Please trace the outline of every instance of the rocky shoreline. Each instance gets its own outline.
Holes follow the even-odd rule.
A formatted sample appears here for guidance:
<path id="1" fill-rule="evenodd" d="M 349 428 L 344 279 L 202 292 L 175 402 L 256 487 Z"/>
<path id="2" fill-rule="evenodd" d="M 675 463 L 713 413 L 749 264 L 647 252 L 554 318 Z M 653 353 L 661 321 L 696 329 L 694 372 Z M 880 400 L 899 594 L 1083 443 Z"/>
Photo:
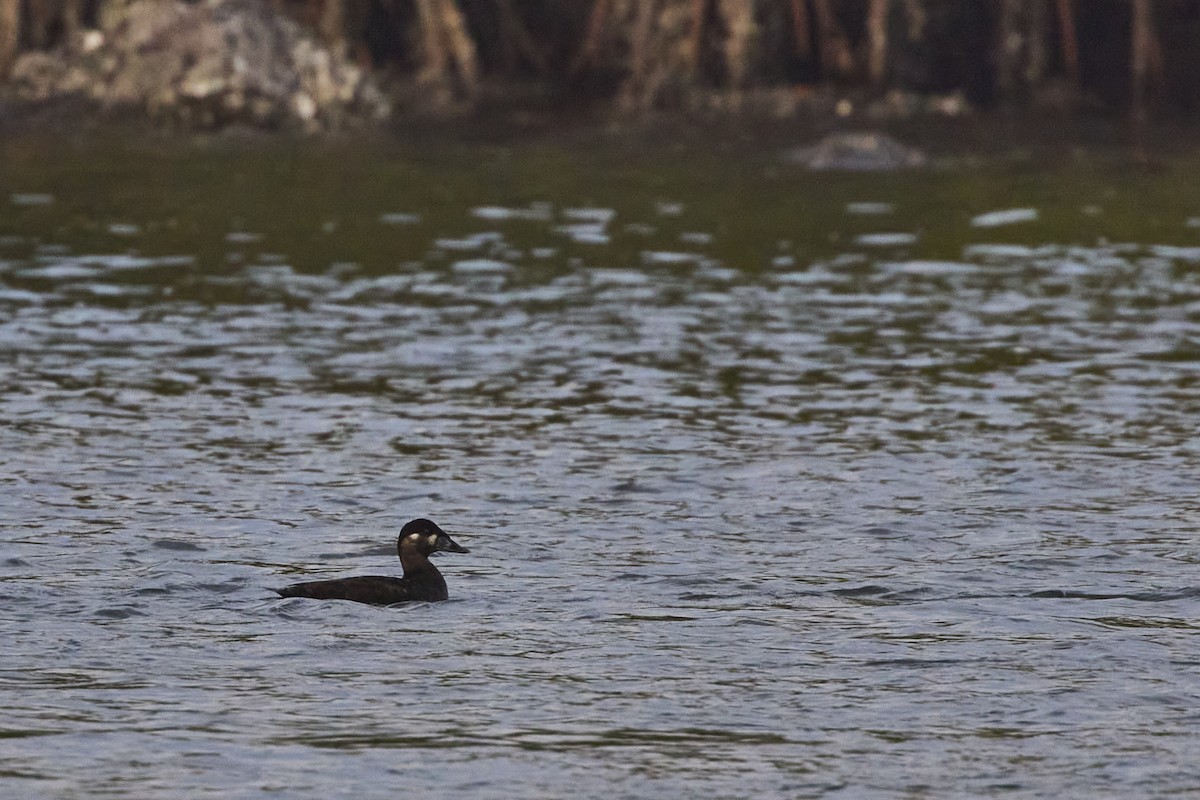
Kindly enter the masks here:
<path id="1" fill-rule="evenodd" d="M 0 0 L 0 117 L 35 114 L 53 106 L 82 111 L 81 122 L 118 115 L 165 120 L 187 129 L 245 128 L 321 132 L 368 126 L 392 116 L 393 107 L 433 116 L 495 108 L 518 113 L 530 97 L 542 104 L 535 111 L 567 118 L 584 108 L 613 117 L 648 118 L 664 112 L 748 120 L 808 118 L 869 127 L 890 121 L 985 113 L 1117 114 L 1139 124 L 1200 112 L 1193 88 L 1200 76 L 1194 45 L 1200 18 L 1182 6 L 1143 0 L 1107 3 L 1031 0 L 635 0 L 227 0 Z"/>
<path id="2" fill-rule="evenodd" d="M 177 123 L 188 129 L 214 129 L 236 124 L 265 129 L 293 128 L 310 132 L 329 131 L 382 121 L 391 114 L 391 101 L 365 70 L 320 43 L 299 24 L 256 0 L 206 0 L 192 4 L 171 0 L 138 0 L 112 8 L 97 28 L 78 31 L 50 51 L 31 50 L 20 55 L 11 68 L 6 94 L 11 103 L 28 106 L 79 101 L 104 113 L 134 112 Z"/>
<path id="3" fill-rule="evenodd" d="M 1128 117 L 1112 109 L 1098 113 L 1044 95 L 1028 106 L 979 111 L 962 91 L 951 88 L 940 94 L 894 88 L 885 90 L 849 83 L 718 85 L 700 83 L 675 93 L 675 103 L 664 107 L 629 102 L 624 90 L 608 93 L 576 85 L 570 75 L 530 75 L 524 80 L 477 81 L 467 93 L 434 71 L 417 67 L 433 48 L 413 43 L 409 71 L 371 68 L 361 52 L 351 59 L 348 42 L 332 43 L 279 4 L 256 0 L 111 0 L 100 5 L 95 17 L 65 30 L 48 49 L 28 48 L 17 54 L 0 89 L 0 126 L 9 131 L 80 133 L 118 121 L 184 131 L 280 131 L 319 135 L 349 131 L 412 130 L 412 119 L 435 121 L 440 136 L 455 128 L 477 135 L 480 129 L 519 135 L 556 135 L 582 126 L 636 132 L 663 122 L 686 135 L 722 130 L 736 138 L 751 136 L 766 148 L 773 129 L 788 141 L 782 161 L 815 170 L 878 171 L 929 167 L 939 130 L 954 129 L 955 152 L 989 152 L 1015 140 L 1090 140 L 1092 128 L 1102 131 L 1096 140 L 1119 143 L 1126 137 L 1139 157 L 1153 146 L 1157 126 L 1127 125 Z M 446 110 L 469 111 L 446 124 Z M 603 51 L 583 49 L 593 61 L 601 61 Z M 665 89 L 657 84 L 652 96 L 661 98 Z M 394 83 L 381 86 L 381 74 Z"/>

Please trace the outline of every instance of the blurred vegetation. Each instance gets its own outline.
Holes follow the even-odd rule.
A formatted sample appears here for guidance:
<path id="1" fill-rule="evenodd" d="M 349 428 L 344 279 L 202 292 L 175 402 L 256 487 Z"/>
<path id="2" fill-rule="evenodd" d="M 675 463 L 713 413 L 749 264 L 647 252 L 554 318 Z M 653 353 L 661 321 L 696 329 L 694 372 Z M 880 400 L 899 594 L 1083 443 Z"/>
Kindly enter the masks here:
<path id="1" fill-rule="evenodd" d="M 830 94 L 954 96 L 976 107 L 1089 108 L 1145 115 L 1156 108 L 1194 111 L 1200 98 L 1200 0 L 262 0 L 307 24 L 323 41 L 413 90 L 414 102 L 426 105 L 471 104 L 493 88 L 504 98 L 533 88 L 560 104 L 610 102 L 632 112 L 719 104 L 736 106 L 770 92 L 771 109 L 791 114 L 811 98 Z M 23 50 L 52 48 L 65 39 L 100 26 L 122 0 L 0 0 L 0 72 Z"/>

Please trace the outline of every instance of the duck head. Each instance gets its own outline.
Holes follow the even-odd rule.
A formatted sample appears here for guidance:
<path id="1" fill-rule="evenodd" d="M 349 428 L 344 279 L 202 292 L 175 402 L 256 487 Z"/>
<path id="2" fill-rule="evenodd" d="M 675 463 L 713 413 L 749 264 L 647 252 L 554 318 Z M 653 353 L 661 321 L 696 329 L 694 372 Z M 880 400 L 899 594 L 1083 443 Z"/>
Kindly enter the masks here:
<path id="1" fill-rule="evenodd" d="M 399 534 L 398 547 L 402 560 L 406 552 L 418 553 L 423 556 L 438 552 L 469 553 L 468 549 L 453 541 L 449 535 L 433 522 L 424 518 L 418 518 L 406 523 Z"/>

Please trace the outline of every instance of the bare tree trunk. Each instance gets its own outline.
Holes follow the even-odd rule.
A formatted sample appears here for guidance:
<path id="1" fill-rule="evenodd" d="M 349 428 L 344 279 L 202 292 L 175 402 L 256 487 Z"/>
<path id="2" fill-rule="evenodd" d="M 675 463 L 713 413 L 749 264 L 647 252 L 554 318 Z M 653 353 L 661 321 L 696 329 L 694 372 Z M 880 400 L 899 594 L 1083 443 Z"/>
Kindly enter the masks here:
<path id="1" fill-rule="evenodd" d="M 625 111 L 647 111 L 663 103 L 674 104 L 699 98 L 695 91 L 704 75 L 702 60 L 715 54 L 709 49 L 702 49 L 698 62 L 696 49 L 718 45 L 712 38 L 726 22 L 730 28 L 719 44 L 724 50 L 716 58 L 726 57 L 732 47 L 736 55 L 739 47 L 748 46 L 746 25 L 742 13 L 754 0 L 705 0 L 624 0 L 616 4 L 627 55 L 625 66 L 626 76 L 618 92 L 617 106 Z M 744 79 L 738 71 L 747 58 L 738 55 L 736 61 L 729 66 L 734 80 Z M 719 24 L 713 24 L 713 13 L 719 15 Z M 729 36 L 734 36 L 738 41 L 730 43 Z"/>
<path id="2" fill-rule="evenodd" d="M 72 37 L 82 30 L 84 17 L 86 12 L 87 0 L 67 0 L 64 9 L 63 14 L 64 32 L 67 37 Z"/>
<path id="3" fill-rule="evenodd" d="M 871 83 L 875 88 L 882 87 L 886 73 L 887 61 L 889 16 L 891 8 L 891 0 L 870 0 L 866 20 L 868 47 L 868 76 Z"/>
<path id="4" fill-rule="evenodd" d="M 1017 67 L 1023 47 L 1023 37 L 1020 24 L 1020 12 L 1021 0 L 1002 0 L 1001 12 L 998 27 L 997 54 L 997 87 L 1001 97 L 1010 101 L 1014 94 L 1017 82 Z"/>
<path id="5" fill-rule="evenodd" d="M 1135 145 L 1139 155 L 1144 155 L 1144 137 L 1147 119 L 1146 101 L 1147 97 L 1147 79 L 1151 64 L 1154 35 L 1151 4 L 1149 0 L 1133 0 L 1132 4 L 1131 81 L 1131 116 L 1134 129 Z"/>
<path id="6" fill-rule="evenodd" d="M 1027 43 L 1023 76 L 1025 87 L 1033 87 L 1041 84 L 1045 77 L 1048 59 L 1048 43 L 1050 38 L 1047 0 L 1025 0 L 1027 12 L 1025 23 L 1025 36 Z"/>
<path id="7" fill-rule="evenodd" d="M 655 0 L 643 0 L 638 3 L 632 36 L 629 74 L 621 93 L 622 97 L 621 102 L 624 106 L 647 110 L 652 106 L 657 94 L 657 88 L 650 85 L 655 79 L 650 73 L 651 56 L 654 40 L 655 21 L 659 10 L 659 2 Z"/>
<path id="8" fill-rule="evenodd" d="M 25 0 L 23 10 L 23 23 L 25 34 L 25 44 L 32 49 L 45 49 L 48 45 L 48 35 L 55 12 L 51 0 Z"/>
<path id="9" fill-rule="evenodd" d="M 344 51 L 346 44 L 346 17 L 345 0 L 321 0 L 319 17 L 317 23 L 317 31 L 326 46 L 339 53 Z"/>
<path id="10" fill-rule="evenodd" d="M 0 0 L 0 77 L 6 76 L 15 58 L 19 41 L 21 0 Z"/>
<path id="11" fill-rule="evenodd" d="M 907 32 L 909 40 L 915 42 L 920 40 L 924 35 L 928 19 L 928 14 L 923 4 L 925 0 L 905 0 L 905 9 L 908 21 Z"/>
<path id="12" fill-rule="evenodd" d="M 1133 147 L 1135 160 L 1146 161 L 1146 80 L 1151 67 L 1154 31 L 1151 15 L 1150 0 L 1133 0 L 1133 40 L 1129 55 L 1130 92 L 1129 103 L 1130 123 L 1133 127 Z"/>
<path id="13" fill-rule="evenodd" d="M 1063 64 L 1072 91 L 1078 91 L 1079 85 L 1079 51 L 1075 19 L 1072 0 L 1057 0 L 1057 13 L 1060 30 L 1060 47 L 1062 52 Z"/>
<path id="14" fill-rule="evenodd" d="M 610 14 L 612 0 L 594 0 L 588 20 L 587 27 L 583 42 L 570 67 L 570 74 L 577 74 L 593 64 L 600 49 L 605 35 Z"/>
<path id="15" fill-rule="evenodd" d="M 795 53 L 802 58 L 807 58 L 812 54 L 811 31 L 811 23 L 807 4 L 807 0 L 791 0 L 790 5 L 793 27 L 793 34 L 795 41 Z"/>
<path id="16" fill-rule="evenodd" d="M 1132 31 L 1131 54 L 1132 98 L 1135 107 L 1141 107 L 1145 104 L 1147 81 L 1152 55 L 1152 43 L 1153 35 L 1151 0 L 1132 0 Z"/>
<path id="17" fill-rule="evenodd" d="M 849 45 L 833 11 L 830 0 L 813 0 L 818 30 L 818 46 L 823 78 L 828 79 L 847 76 L 853 71 L 853 59 Z"/>
<path id="18" fill-rule="evenodd" d="M 997 87 L 1001 96 L 1010 101 L 1018 98 L 1022 92 L 1038 86 L 1045 80 L 1049 51 L 1051 17 L 1047 0 L 1002 0 L 997 41 Z"/>
<path id="19" fill-rule="evenodd" d="M 420 79 L 432 84 L 439 84 L 448 89 L 455 90 L 468 97 L 473 96 L 478 88 L 478 68 L 474 41 L 470 37 L 464 17 L 454 0 L 415 0 L 422 31 L 424 65 Z"/>
<path id="20" fill-rule="evenodd" d="M 22 11 L 22 23 L 27 45 L 33 48 L 42 49 L 55 45 L 65 37 L 70 37 L 78 31 L 81 25 L 86 0 L 24 0 Z"/>
<path id="21" fill-rule="evenodd" d="M 693 76 L 699 75 L 704 51 L 704 38 L 706 31 L 705 23 L 709 0 L 691 0 L 692 7 L 691 12 L 692 26 L 690 40 L 688 46 L 688 59 Z"/>
<path id="22" fill-rule="evenodd" d="M 440 79 L 446 74 L 448 58 L 441 35 L 433 0 L 416 0 L 416 6 L 421 27 L 422 39 L 422 80 Z"/>
<path id="23" fill-rule="evenodd" d="M 531 65 L 542 74 L 548 71 L 548 61 L 546 55 L 534 40 L 509 0 L 497 0 L 502 23 L 509 37 L 517 52 Z"/>
<path id="24" fill-rule="evenodd" d="M 464 89 L 473 94 L 478 85 L 479 73 L 475 43 L 471 37 L 464 16 L 454 0 L 438 0 L 445 36 L 454 59 L 459 77 L 463 84 Z"/>
<path id="25" fill-rule="evenodd" d="M 724 56 L 729 77 L 729 86 L 735 90 L 740 90 L 746 87 L 751 66 L 750 62 L 758 32 L 754 16 L 754 0 L 718 0 L 717 8 L 723 19 L 727 33 L 724 45 Z"/>

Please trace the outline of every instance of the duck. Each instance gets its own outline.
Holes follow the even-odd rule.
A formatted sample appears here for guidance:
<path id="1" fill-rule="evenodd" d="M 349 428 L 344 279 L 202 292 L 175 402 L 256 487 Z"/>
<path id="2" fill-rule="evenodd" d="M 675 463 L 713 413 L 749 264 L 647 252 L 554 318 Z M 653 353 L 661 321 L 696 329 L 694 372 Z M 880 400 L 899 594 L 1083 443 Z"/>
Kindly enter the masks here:
<path id="1" fill-rule="evenodd" d="M 362 576 L 292 584 L 274 591 L 284 598 L 297 597 L 325 600 L 346 600 L 373 605 L 392 605 L 397 603 L 415 601 L 443 601 L 448 599 L 447 585 L 441 573 L 430 561 L 428 556 L 436 552 L 469 553 L 468 549 L 458 544 L 444 531 L 429 519 L 419 518 L 406 523 L 400 531 L 397 542 L 397 548 L 403 571 L 403 577 L 375 576 Z"/>

